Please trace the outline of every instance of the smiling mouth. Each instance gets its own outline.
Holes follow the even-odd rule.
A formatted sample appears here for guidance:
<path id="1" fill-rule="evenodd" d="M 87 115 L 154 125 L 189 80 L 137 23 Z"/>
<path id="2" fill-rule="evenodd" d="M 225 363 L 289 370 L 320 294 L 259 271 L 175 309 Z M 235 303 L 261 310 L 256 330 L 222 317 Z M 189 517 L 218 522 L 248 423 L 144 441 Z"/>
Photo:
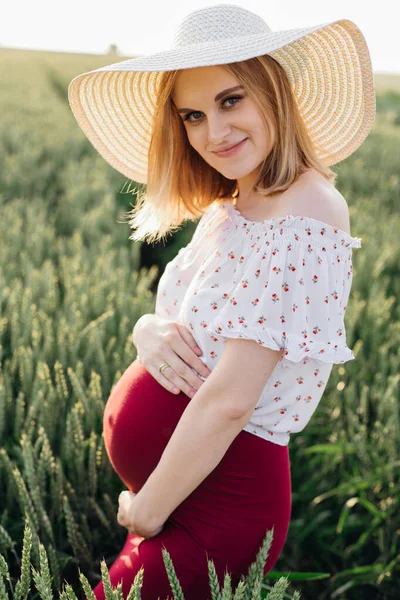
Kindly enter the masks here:
<path id="1" fill-rule="evenodd" d="M 232 153 L 233 153 L 241 147 L 248 138 L 244 138 L 246 139 L 242 140 L 235 145 L 228 149 L 223 151 L 214 151 L 213 153 L 217 156 L 221 155 L 220 156 L 222 157 L 224 156 L 228 156 Z"/>

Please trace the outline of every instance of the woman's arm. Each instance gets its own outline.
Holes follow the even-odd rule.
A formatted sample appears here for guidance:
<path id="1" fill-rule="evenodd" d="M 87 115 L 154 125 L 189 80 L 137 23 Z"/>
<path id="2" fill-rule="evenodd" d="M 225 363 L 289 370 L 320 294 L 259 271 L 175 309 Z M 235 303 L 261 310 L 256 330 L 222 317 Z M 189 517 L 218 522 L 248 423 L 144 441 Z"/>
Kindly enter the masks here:
<path id="1" fill-rule="evenodd" d="M 135 498 L 136 510 L 136 516 L 139 525 L 145 525 L 152 530 L 163 524 L 175 509 L 209 474 L 220 462 L 233 440 L 243 427 L 245 419 L 233 418 L 215 406 L 208 405 L 204 406 L 202 402 L 203 394 L 213 394 L 217 404 L 218 399 L 206 381 L 197 392 L 186 408 L 167 445 L 157 466 Z"/>
<path id="2" fill-rule="evenodd" d="M 163 524 L 179 504 L 189 496 L 220 462 L 232 442 L 249 420 L 267 381 L 283 353 L 263 347 L 251 340 L 237 339 L 228 339 L 222 357 L 212 373 L 197 392 L 186 408 L 165 449 L 157 466 L 135 498 L 135 514 L 139 525 L 144 524 L 153 529 Z"/>

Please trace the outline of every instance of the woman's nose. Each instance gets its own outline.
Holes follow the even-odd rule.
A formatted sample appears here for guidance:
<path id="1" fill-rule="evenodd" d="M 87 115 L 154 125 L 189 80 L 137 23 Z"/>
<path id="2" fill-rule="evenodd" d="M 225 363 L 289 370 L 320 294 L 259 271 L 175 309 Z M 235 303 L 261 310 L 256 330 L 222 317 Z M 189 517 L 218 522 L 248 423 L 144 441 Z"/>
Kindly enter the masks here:
<path id="1" fill-rule="evenodd" d="M 221 144 L 224 138 L 225 138 L 230 134 L 231 128 L 225 120 L 217 117 L 208 119 L 208 138 L 210 142 L 215 145 Z"/>

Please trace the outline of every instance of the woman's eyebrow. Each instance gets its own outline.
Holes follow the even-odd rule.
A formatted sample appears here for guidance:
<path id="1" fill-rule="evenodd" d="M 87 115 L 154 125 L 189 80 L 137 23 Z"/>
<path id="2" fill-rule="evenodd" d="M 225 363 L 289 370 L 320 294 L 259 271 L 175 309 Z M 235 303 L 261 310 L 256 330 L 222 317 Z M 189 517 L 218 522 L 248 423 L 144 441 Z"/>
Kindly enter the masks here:
<path id="1" fill-rule="evenodd" d="M 239 85 L 224 90 L 216 95 L 215 100 L 216 102 L 220 99 L 226 94 L 240 89 L 244 89 L 243 85 Z M 194 111 L 194 109 L 186 108 L 180 108 L 182 109 L 178 109 L 178 113 L 183 113 L 190 112 Z"/>

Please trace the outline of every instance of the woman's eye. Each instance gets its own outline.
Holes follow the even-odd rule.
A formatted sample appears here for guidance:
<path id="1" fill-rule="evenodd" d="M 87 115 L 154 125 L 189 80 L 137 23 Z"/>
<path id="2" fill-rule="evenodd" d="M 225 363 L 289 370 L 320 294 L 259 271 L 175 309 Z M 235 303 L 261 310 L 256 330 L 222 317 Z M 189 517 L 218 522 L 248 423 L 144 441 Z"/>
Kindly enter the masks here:
<path id="1" fill-rule="evenodd" d="M 234 100 L 239 101 L 232 104 L 228 104 L 228 108 L 230 108 L 234 106 L 242 99 L 242 96 L 231 96 L 233 97 L 229 97 L 222 101 L 222 105 L 232 100 Z M 187 114 L 183 120 L 184 121 L 188 121 L 191 123 L 199 122 L 200 120 L 201 119 L 196 119 L 192 120 L 188 119 L 193 115 L 198 115 L 202 113 L 199 111 L 194 111 L 192 112 Z"/>

